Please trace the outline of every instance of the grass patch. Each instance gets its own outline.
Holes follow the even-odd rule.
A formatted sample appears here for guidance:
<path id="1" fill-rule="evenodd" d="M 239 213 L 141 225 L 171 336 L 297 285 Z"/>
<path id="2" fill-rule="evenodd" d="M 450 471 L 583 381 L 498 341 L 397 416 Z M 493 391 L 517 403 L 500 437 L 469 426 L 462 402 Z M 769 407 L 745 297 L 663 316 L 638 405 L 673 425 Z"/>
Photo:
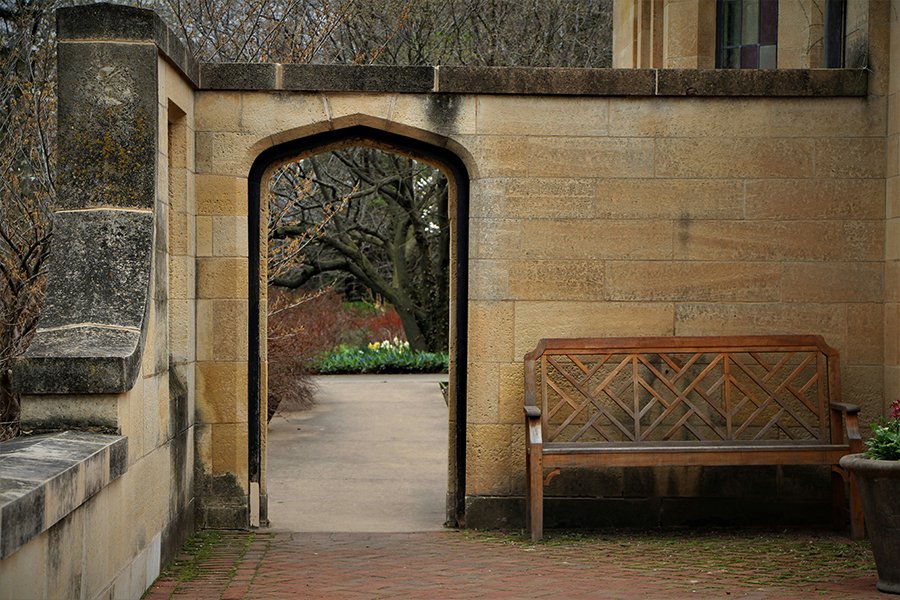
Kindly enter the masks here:
<path id="1" fill-rule="evenodd" d="M 226 589 L 236 575 L 238 567 L 246 555 L 256 537 L 255 533 L 226 532 L 215 530 L 205 530 L 197 532 L 186 540 L 179 554 L 162 569 L 156 582 L 177 582 L 173 592 L 178 597 L 181 584 L 189 584 L 195 580 L 213 579 L 221 586 L 222 590 Z"/>
<path id="2" fill-rule="evenodd" d="M 182 552 L 162 570 L 161 576 L 181 582 L 194 581 L 200 574 L 200 564 L 211 556 L 213 550 L 222 539 L 222 532 L 213 530 L 204 530 L 196 533 L 186 540 Z"/>

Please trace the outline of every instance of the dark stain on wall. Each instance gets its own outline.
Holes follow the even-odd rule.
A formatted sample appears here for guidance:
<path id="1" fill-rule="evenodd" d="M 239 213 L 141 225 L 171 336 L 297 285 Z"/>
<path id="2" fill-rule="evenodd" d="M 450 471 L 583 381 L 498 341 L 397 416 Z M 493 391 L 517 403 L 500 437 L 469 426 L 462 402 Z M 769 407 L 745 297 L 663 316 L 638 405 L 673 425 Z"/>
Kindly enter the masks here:
<path id="1" fill-rule="evenodd" d="M 426 113 L 429 120 L 435 129 L 439 131 L 445 131 L 452 130 L 455 123 L 458 117 L 461 102 L 459 96 L 452 94 L 432 94 L 428 96 L 428 103 L 426 109 Z"/>

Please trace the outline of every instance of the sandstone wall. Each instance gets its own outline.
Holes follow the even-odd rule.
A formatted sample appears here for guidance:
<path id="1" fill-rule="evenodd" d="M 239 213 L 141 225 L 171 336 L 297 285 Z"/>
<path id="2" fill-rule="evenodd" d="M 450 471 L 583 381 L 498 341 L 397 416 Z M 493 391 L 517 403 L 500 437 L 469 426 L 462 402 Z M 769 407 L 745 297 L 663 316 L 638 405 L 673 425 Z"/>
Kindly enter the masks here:
<path id="1" fill-rule="evenodd" d="M 167 38 L 154 14 L 123 7 L 93 6 L 59 13 L 60 62 L 59 195 L 47 305 L 31 348 L 15 367 L 14 382 L 23 393 L 22 426 L 51 448 L 43 453 L 23 448 L 30 458 L 12 448 L 4 468 L 16 460 L 34 461 L 20 483 L 28 482 L 27 495 L 16 497 L 4 484 L 0 598 L 139 598 L 194 529 L 195 408 L 194 335 L 193 245 L 194 94 L 184 69 L 191 66 L 183 54 L 177 62 L 165 57 Z M 71 445 L 75 448 L 121 438 L 115 452 L 86 459 L 40 434 L 65 428 L 88 429 Z M 31 437 L 10 442 L 28 444 Z"/>
<path id="2" fill-rule="evenodd" d="M 887 4 L 874 3 L 864 22 L 871 58 L 869 71 L 722 72 L 642 69 L 628 70 L 328 67 L 273 65 L 196 65 L 148 13 L 120 8 L 80 9 L 94 25 L 68 33 L 87 65 L 133 68 L 134 53 L 148 72 L 140 98 L 152 98 L 152 136 L 132 148 L 152 158 L 128 163 L 138 170 L 107 183 L 124 193 L 99 195 L 80 170 L 54 251 L 110 242 L 144 251 L 128 263 L 127 294 L 113 293 L 108 309 L 84 319 L 49 311 L 62 321 L 43 332 L 19 369 L 27 422 L 52 426 L 100 426 L 128 437 L 127 469 L 79 509 L 0 563 L 2 570 L 39 562 L 66 544 L 90 540 L 114 549 L 108 561 L 90 565 L 82 553 L 83 598 L 131 587 L 149 577 L 193 525 L 239 527 L 265 520 L 265 416 L 255 423 L 249 397 L 251 340 L 259 334 L 261 413 L 265 415 L 265 298 L 250 298 L 250 223 L 265 223 L 265 208 L 251 215 L 248 177 L 260 154 L 300 139 L 357 126 L 405 138 L 396 149 L 416 153 L 422 144 L 451 153 L 465 164 L 469 182 L 457 182 L 455 203 L 467 203 L 468 218 L 451 222 L 469 255 L 453 285 L 468 281 L 467 316 L 452 343 L 464 345 L 466 361 L 451 367 L 464 375 L 466 391 L 448 407 L 451 482 L 457 456 L 464 457 L 468 526 L 520 525 L 524 467 L 522 358 L 542 337 L 796 333 L 820 334 L 841 352 L 845 401 L 861 403 L 865 421 L 879 415 L 900 386 L 895 182 L 898 160 L 893 81 L 888 79 L 890 18 Z M 687 504 L 690 498 L 726 498 L 728 509 L 828 498 L 828 475 L 788 469 L 709 470 L 697 469 L 564 473 L 548 489 L 548 525 L 565 510 L 581 524 L 597 524 L 598 505 L 612 521 L 640 524 L 697 520 L 706 513 Z M 251 431 L 260 433 L 260 475 L 253 474 Z M 80 265 L 74 281 L 89 271 L 73 250 L 59 265 Z M 667 19 L 696 9 L 667 0 Z M 56 356 L 60 348 L 95 351 L 103 356 Z M 465 427 L 455 427 L 456 401 L 465 403 Z M 259 331 L 249 331 L 252 307 L 259 311 Z M 60 243 L 68 230 L 79 246 Z M 116 227 L 88 229 L 96 220 Z M 116 60 L 111 46 L 128 51 Z M 100 41 L 96 27 L 110 28 Z"/>
<path id="3" fill-rule="evenodd" d="M 465 161 L 471 176 L 467 345 L 467 493 L 472 511 L 481 511 L 478 499 L 520 497 L 523 491 L 522 357 L 541 337 L 798 333 L 819 333 L 841 351 L 846 400 L 861 403 L 868 418 L 882 412 L 884 374 L 885 208 L 884 172 L 886 105 L 879 97 L 749 98 L 736 93 L 726 97 L 674 98 L 460 93 L 452 97 L 452 112 L 439 118 L 428 96 L 388 93 L 209 90 L 197 94 L 197 172 L 198 240 L 212 232 L 206 258 L 198 259 L 198 339 L 216 340 L 198 359 L 198 373 L 219 363 L 239 369 L 247 333 L 238 329 L 246 310 L 241 266 L 247 250 L 232 242 L 234 232 L 246 230 L 246 176 L 256 156 L 276 144 L 327 130 L 362 124 L 448 147 Z M 223 414 L 240 414 L 244 380 L 234 380 L 233 392 L 223 392 L 224 378 L 217 378 Z M 199 386 L 198 406 L 217 401 Z M 231 416 L 210 428 L 227 432 Z M 612 496 L 625 494 L 621 476 Z M 214 313 L 236 323 L 223 328 Z M 244 477 L 241 464 L 226 467 Z"/>

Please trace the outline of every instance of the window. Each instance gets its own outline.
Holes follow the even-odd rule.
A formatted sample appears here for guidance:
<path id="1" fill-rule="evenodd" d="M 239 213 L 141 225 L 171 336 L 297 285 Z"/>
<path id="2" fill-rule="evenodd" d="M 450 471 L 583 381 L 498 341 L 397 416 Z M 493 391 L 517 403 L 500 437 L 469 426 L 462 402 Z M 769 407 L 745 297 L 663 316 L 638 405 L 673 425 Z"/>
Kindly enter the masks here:
<path id="1" fill-rule="evenodd" d="M 717 31 L 718 37 L 717 68 L 726 68 L 775 69 L 777 65 L 778 0 L 718 0 L 717 11 Z"/>
<path id="2" fill-rule="evenodd" d="M 828 68 L 840 68 L 845 66 L 844 45 L 846 26 L 846 0 L 826 0 L 825 8 L 824 59 L 824 66 Z"/>

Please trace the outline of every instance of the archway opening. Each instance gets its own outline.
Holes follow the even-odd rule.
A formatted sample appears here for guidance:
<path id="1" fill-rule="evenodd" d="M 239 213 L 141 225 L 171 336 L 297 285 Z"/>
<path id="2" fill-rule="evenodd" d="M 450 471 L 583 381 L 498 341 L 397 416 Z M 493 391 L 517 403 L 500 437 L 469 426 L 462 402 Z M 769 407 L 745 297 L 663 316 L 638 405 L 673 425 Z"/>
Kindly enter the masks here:
<path id="1" fill-rule="evenodd" d="M 406 136 L 365 126 L 353 126 L 308 136 L 278 145 L 262 153 L 254 163 L 249 176 L 249 295 L 250 299 L 248 396 L 250 481 L 259 485 L 261 490 L 261 519 L 267 521 L 266 447 L 267 443 L 265 411 L 267 387 L 265 355 L 267 302 L 261 287 L 269 282 L 267 257 L 261 253 L 267 246 L 268 217 L 266 188 L 273 174 L 285 165 L 340 151 L 346 154 L 353 148 L 375 148 L 410 164 L 424 163 L 439 169 L 446 181 L 445 215 L 435 215 L 435 221 L 445 218 L 448 229 L 447 294 L 448 325 L 445 338 L 449 352 L 449 371 L 447 395 L 447 437 L 449 441 L 446 522 L 452 525 L 464 524 L 466 412 L 466 352 L 469 177 L 462 160 L 446 148 Z M 434 332 L 424 332 L 407 314 L 402 316 L 404 330 L 414 346 L 435 345 Z"/>

